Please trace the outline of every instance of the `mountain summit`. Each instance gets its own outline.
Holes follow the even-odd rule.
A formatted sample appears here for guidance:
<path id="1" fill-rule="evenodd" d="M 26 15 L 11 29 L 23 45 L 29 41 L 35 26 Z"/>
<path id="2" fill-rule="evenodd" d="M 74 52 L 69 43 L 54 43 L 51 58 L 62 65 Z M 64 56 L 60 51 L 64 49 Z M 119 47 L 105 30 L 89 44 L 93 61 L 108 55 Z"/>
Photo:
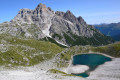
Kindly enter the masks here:
<path id="1" fill-rule="evenodd" d="M 88 25 L 81 16 L 79 17 L 74 16 L 74 15 L 71 11 L 63 12 L 58 11 L 54 12 L 50 7 L 46 7 L 46 5 L 41 3 L 33 10 L 27 9 L 21 9 L 15 17 L 14 19 L 13 19 L 9 22 L 0 24 L 0 30 L 1 30 L 0 34 L 7 33 L 13 36 L 19 37 L 30 38 L 36 39 L 39 40 L 47 40 L 56 42 L 65 46 L 83 45 L 100 45 L 107 44 L 112 42 L 111 38 L 105 36 L 97 30 L 92 25 Z"/>

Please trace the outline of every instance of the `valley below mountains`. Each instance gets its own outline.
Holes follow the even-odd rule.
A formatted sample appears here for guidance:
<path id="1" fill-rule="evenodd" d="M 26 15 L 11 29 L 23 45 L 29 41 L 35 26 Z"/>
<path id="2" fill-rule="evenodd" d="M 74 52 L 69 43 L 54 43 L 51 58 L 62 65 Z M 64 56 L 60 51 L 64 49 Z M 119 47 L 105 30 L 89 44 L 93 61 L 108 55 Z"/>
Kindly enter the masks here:
<path id="1" fill-rule="evenodd" d="M 87 24 L 81 16 L 77 17 L 70 11 L 69 10 L 65 12 L 59 11 L 53 11 L 50 7 L 46 7 L 46 5 L 41 3 L 33 10 L 24 8 L 20 10 L 16 16 L 10 21 L 8 22 L 4 22 L 0 24 L 0 80 L 120 80 L 120 42 L 116 42 L 110 37 L 102 33 L 98 30 L 92 25 Z M 82 55 L 85 54 L 98 54 L 101 56 L 105 56 L 105 59 L 111 59 L 107 61 L 109 62 L 104 62 L 100 64 L 96 63 L 96 60 L 92 59 L 91 61 L 97 65 L 92 65 L 95 67 L 94 70 L 90 70 L 91 63 L 87 65 L 79 64 L 74 65 L 73 62 L 74 61 L 73 57 L 78 55 Z M 83 56 L 84 57 L 83 62 L 91 58 Z M 83 77 L 87 74 L 87 77 Z M 82 74 L 82 76 L 80 75 L 78 74 Z"/>
<path id="2" fill-rule="evenodd" d="M 117 23 L 105 24 L 94 25 L 96 29 L 97 29 L 102 33 L 105 35 L 112 37 L 112 39 L 114 39 L 116 41 L 120 41 L 120 22 Z"/>

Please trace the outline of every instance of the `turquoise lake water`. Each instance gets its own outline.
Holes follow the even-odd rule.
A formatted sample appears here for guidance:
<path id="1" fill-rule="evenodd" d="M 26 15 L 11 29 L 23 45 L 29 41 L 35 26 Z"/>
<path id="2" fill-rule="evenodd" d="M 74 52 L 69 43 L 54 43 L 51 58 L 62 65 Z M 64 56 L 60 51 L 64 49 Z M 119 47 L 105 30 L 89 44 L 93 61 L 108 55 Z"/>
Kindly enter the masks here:
<path id="1" fill-rule="evenodd" d="M 73 58 L 73 65 L 85 65 L 89 66 L 90 69 L 87 71 L 83 73 L 79 74 L 73 74 L 77 76 L 88 77 L 90 72 L 96 69 L 98 66 L 103 64 L 108 61 L 112 61 L 113 60 L 109 57 L 99 54 L 81 54 L 79 55 L 75 55 Z"/>

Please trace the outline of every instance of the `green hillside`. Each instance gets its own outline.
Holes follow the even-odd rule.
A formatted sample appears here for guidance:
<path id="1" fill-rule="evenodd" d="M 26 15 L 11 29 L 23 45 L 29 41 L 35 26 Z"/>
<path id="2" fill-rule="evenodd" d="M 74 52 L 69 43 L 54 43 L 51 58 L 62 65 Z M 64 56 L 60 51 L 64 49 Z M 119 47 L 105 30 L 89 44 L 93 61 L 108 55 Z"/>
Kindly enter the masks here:
<path id="1" fill-rule="evenodd" d="M 114 57 L 120 57 L 120 43 L 116 43 L 104 46 L 95 47 L 89 46 L 75 46 L 68 48 L 64 48 L 57 45 L 48 41 L 37 40 L 31 39 L 19 38 L 13 37 L 7 34 L 1 34 L 0 37 L 0 65 L 13 66 L 31 66 L 37 64 L 41 62 L 52 58 L 55 57 L 56 54 L 58 58 L 56 58 L 56 63 L 58 63 L 58 66 L 61 67 L 67 66 L 69 61 L 72 57 L 74 55 L 78 54 L 87 53 L 91 51 L 92 52 L 98 52 L 102 53 L 107 54 Z"/>
<path id="2" fill-rule="evenodd" d="M 43 41 L 40 41 L 32 39 L 26 39 L 13 37 L 9 35 L 5 34 L 1 34 L 3 35 L 0 35 L 0 65 L 11 65 L 15 66 L 13 65 L 29 66 L 37 64 L 41 62 L 42 61 L 47 60 L 51 58 L 63 50 L 62 48 L 52 43 Z"/>
<path id="3" fill-rule="evenodd" d="M 101 53 L 109 55 L 113 57 L 118 57 L 116 58 L 120 57 L 120 42 L 112 44 L 111 44 L 104 46 L 95 47 L 91 46 L 76 46 L 65 49 L 63 52 L 62 51 L 60 55 L 59 53 L 59 57 L 61 58 L 56 58 L 59 60 L 56 60 L 58 64 L 58 67 L 65 67 L 69 65 L 68 63 L 70 59 L 71 60 L 73 55 L 79 54 L 90 53 L 88 52 L 93 53 Z"/>

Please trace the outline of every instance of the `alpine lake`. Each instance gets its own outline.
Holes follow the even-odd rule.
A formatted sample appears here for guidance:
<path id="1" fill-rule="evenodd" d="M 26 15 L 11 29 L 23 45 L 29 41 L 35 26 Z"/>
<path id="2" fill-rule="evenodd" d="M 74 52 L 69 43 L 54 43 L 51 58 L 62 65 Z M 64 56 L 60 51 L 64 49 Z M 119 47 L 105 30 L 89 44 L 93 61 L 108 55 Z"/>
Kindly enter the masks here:
<path id="1" fill-rule="evenodd" d="M 81 76 L 85 78 L 89 76 L 91 71 L 94 71 L 98 66 L 103 64 L 108 61 L 112 61 L 112 58 L 105 56 L 101 54 L 96 54 L 93 53 L 89 54 L 82 54 L 73 56 L 73 60 L 72 64 L 75 65 L 85 65 L 89 67 L 89 70 L 88 70 L 83 73 L 78 74 L 74 74 L 72 75 Z"/>

